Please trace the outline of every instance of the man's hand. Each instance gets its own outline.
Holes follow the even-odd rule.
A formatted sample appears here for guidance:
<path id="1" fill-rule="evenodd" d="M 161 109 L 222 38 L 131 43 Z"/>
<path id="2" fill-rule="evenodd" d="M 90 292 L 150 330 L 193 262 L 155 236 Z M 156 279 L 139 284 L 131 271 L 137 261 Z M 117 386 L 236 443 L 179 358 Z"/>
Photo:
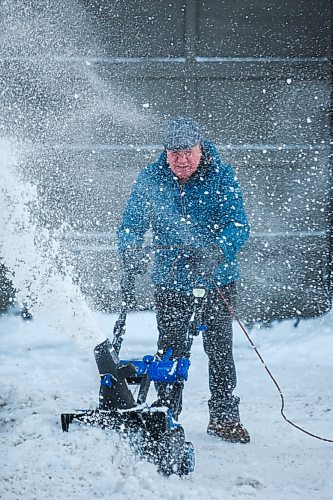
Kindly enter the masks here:
<path id="1" fill-rule="evenodd" d="M 148 264 L 150 260 L 150 255 L 137 246 L 126 250 L 126 251 L 122 256 L 122 268 L 121 290 L 122 302 L 128 307 L 126 308 L 134 310 L 137 308 L 137 304 L 135 294 L 135 276 L 144 274 L 146 272 Z"/>
<path id="2" fill-rule="evenodd" d="M 188 247 L 184 247 L 183 256 L 188 260 L 188 264 L 191 270 L 196 274 L 203 276 L 208 276 L 214 273 L 216 269 L 224 260 L 224 256 L 223 252 L 218 245 L 210 245 L 204 247 L 198 248 Z"/>

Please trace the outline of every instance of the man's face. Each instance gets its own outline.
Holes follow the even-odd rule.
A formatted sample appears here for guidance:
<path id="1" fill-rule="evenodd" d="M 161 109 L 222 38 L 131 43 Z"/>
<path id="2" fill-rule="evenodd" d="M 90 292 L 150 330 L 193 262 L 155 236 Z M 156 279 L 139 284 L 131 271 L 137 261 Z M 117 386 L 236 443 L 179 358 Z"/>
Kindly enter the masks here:
<path id="1" fill-rule="evenodd" d="M 166 150 L 167 154 L 167 159 L 169 164 L 172 171 L 182 182 L 186 182 L 197 169 L 199 165 L 201 157 L 201 148 L 200 144 L 184 150 L 176 151 Z"/>

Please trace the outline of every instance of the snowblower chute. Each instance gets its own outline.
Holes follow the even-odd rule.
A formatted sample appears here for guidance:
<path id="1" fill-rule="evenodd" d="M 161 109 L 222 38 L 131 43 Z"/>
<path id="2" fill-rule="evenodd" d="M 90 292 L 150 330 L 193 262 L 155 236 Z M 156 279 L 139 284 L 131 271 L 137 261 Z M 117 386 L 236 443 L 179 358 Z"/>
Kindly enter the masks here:
<path id="1" fill-rule="evenodd" d="M 185 441 L 185 434 L 182 425 L 175 421 L 169 408 L 161 406 L 147 406 L 146 399 L 151 382 L 181 384 L 187 379 L 190 360 L 186 358 L 171 360 L 171 350 L 166 353 L 162 360 L 157 360 L 152 356 L 146 356 L 141 360 L 120 360 L 113 344 L 108 339 L 96 346 L 94 352 L 101 379 L 98 409 L 83 411 L 75 413 L 65 413 L 61 415 L 61 422 L 63 431 L 68 431 L 70 425 L 74 420 L 104 428 L 111 428 L 122 433 L 128 440 L 139 456 L 155 463 L 159 472 L 165 475 L 177 474 L 186 475 L 194 470 L 194 451 L 192 443 Z M 140 385 L 137 400 L 135 400 L 129 385 Z"/>

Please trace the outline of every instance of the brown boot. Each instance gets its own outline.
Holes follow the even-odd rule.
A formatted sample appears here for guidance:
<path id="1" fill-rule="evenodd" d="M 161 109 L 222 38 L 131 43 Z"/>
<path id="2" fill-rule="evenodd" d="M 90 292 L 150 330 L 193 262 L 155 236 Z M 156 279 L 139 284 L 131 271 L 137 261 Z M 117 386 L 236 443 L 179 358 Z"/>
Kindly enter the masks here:
<path id="1" fill-rule="evenodd" d="M 246 428 L 239 422 L 228 423 L 220 422 L 211 419 L 208 425 L 207 432 L 210 435 L 216 436 L 226 441 L 234 443 L 250 443 L 250 436 Z"/>

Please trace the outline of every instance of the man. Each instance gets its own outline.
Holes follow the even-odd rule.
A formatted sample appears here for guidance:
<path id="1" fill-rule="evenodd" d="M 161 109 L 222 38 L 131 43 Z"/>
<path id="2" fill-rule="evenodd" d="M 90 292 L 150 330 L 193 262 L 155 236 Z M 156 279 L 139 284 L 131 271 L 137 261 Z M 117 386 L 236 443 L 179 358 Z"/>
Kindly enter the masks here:
<path id="1" fill-rule="evenodd" d="M 235 299 L 235 281 L 240 277 L 236 254 L 249 237 L 249 229 L 239 186 L 230 166 L 223 164 L 215 147 L 204 139 L 197 123 L 190 118 L 178 117 L 169 122 L 165 135 L 164 150 L 156 162 L 143 169 L 138 176 L 124 212 L 123 221 L 119 229 L 119 251 L 123 259 L 124 269 L 133 273 L 140 273 L 142 269 L 142 247 L 146 231 L 151 227 L 153 238 L 152 280 L 155 287 L 155 301 L 159 334 L 157 355 L 162 356 L 171 347 L 173 358 L 188 356 L 186 341 L 194 304 L 193 289 L 199 288 L 207 290 L 203 305 L 201 320 L 207 329 L 203 333 L 203 345 L 209 360 L 209 384 L 211 397 L 208 403 L 210 416 L 207 432 L 230 442 L 246 443 L 250 441 L 249 433 L 240 422 L 239 411 L 239 398 L 232 394 L 236 384 L 236 375 L 232 349 L 232 316 L 218 292 L 232 305 Z M 165 385 L 161 384 L 157 389 L 160 404 L 168 405 L 177 419 L 181 406 L 177 408 L 175 404 L 177 388 L 166 393 Z"/>

